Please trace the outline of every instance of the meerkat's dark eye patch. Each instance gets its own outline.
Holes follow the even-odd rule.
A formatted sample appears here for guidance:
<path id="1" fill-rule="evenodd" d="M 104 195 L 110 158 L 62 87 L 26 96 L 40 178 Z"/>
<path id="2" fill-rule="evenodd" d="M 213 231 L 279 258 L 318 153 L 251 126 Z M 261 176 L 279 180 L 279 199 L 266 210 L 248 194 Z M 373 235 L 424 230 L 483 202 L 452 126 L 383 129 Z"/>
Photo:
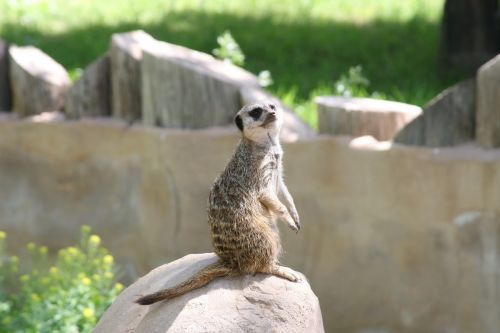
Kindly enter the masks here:
<path id="1" fill-rule="evenodd" d="M 259 107 L 250 111 L 249 114 L 254 120 L 258 120 L 260 117 L 263 111 L 263 109 Z"/>
<path id="2" fill-rule="evenodd" d="M 237 126 L 239 130 L 243 132 L 243 123 L 242 119 L 240 115 L 237 115 L 234 120 L 236 125 Z"/>

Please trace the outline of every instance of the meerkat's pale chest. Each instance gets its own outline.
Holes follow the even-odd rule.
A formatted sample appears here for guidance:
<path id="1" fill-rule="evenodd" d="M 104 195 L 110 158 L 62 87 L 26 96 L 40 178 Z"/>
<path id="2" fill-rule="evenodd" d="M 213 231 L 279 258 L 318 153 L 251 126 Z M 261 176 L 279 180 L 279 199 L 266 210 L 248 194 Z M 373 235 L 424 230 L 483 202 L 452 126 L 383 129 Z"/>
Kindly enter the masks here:
<path id="1" fill-rule="evenodd" d="M 262 174 L 263 186 L 268 190 L 270 190 L 277 194 L 279 190 L 279 181 L 281 176 L 282 168 L 282 152 L 281 147 L 277 147 L 277 149 L 272 149 L 262 160 L 260 168 L 264 174 Z"/>

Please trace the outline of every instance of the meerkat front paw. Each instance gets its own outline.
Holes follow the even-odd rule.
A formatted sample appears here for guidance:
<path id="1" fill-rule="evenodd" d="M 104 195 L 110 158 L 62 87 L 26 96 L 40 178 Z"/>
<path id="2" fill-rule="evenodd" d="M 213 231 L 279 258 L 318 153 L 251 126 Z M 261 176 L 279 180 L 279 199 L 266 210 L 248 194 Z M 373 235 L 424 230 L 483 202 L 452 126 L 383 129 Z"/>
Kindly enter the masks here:
<path id="1" fill-rule="evenodd" d="M 287 213 L 284 217 L 285 220 L 288 225 L 293 231 L 298 232 L 300 229 L 300 222 L 297 223 L 290 215 L 290 214 Z"/>
<path id="2" fill-rule="evenodd" d="M 296 210 L 293 210 L 290 214 L 298 230 L 300 230 L 301 226 L 300 219 L 298 214 Z"/>

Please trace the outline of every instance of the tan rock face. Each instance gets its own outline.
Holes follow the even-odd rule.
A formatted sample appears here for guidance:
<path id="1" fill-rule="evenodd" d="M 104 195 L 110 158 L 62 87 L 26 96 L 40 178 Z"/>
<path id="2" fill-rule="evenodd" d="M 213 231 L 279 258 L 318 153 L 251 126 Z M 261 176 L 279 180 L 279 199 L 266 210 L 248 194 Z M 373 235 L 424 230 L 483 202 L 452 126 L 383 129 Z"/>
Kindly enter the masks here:
<path id="1" fill-rule="evenodd" d="M 339 138 L 321 136 L 317 138 L 284 144 L 285 179 L 301 217 L 302 228 L 298 235 L 280 226 L 284 252 L 282 263 L 305 274 L 320 301 L 326 332 L 494 332 L 500 299 L 492 291 L 499 290 L 500 226 L 500 150 L 486 150 L 473 146 L 431 149 L 366 142 L 362 144 Z M 116 258 L 129 282 L 153 268 L 191 253 L 212 252 L 205 210 L 210 185 L 226 164 L 238 141 L 237 130 L 159 130 L 113 122 L 90 122 L 36 123 L 2 120 L 0 127 L 0 228 L 8 233 L 12 252 L 21 252 L 29 241 L 45 244 L 52 251 L 75 243 L 81 224 L 90 224 Z"/>
<path id="2" fill-rule="evenodd" d="M 339 135 L 345 135 L 357 137 L 369 135 L 379 140 L 392 140 L 399 130 L 422 113 L 421 108 L 414 105 L 390 101 L 367 98 L 363 98 L 332 96 L 320 96 L 315 99 L 318 109 L 318 125 L 320 133 Z"/>
<path id="3" fill-rule="evenodd" d="M 144 123 L 148 125 L 158 125 L 171 128 L 201 128 L 231 124 L 236 111 L 240 108 L 240 98 L 239 91 L 242 86 L 258 86 L 257 79 L 254 75 L 234 65 L 218 60 L 207 54 L 164 42 L 157 41 L 148 45 L 144 50 L 141 66 L 143 101 L 142 106 Z"/>
<path id="4" fill-rule="evenodd" d="M 395 142 L 403 144 L 433 147 L 440 147 L 457 145 L 466 142 L 474 141 L 475 137 L 475 90 L 476 83 L 474 79 L 461 82 L 447 89 L 438 95 L 425 106 L 424 112 L 402 128 L 394 139 Z"/>
<path id="5" fill-rule="evenodd" d="M 206 266 L 218 260 L 216 255 L 207 253 L 186 256 L 169 264 L 156 268 L 126 289 L 122 293 L 101 319 L 93 332 L 97 333 L 146 332 L 150 333 L 177 332 L 300 332 L 308 333 L 324 332 L 319 302 L 303 275 L 298 274 L 303 279 L 295 284 L 277 277 L 261 274 L 231 278 L 223 278 L 215 280 L 204 287 L 169 301 L 155 304 L 151 306 L 141 306 L 133 303 L 137 296 L 175 285 L 187 279 Z"/>
<path id="6" fill-rule="evenodd" d="M 23 47 L 11 46 L 9 49 L 10 77 L 13 100 L 13 108 L 16 113 L 22 116 L 27 116 L 37 114 L 48 111 L 54 111 L 61 110 L 64 105 L 65 94 L 70 84 L 69 76 L 66 71 L 62 66 L 40 50 L 34 47 L 29 46 Z"/>
<path id="7" fill-rule="evenodd" d="M 108 55 L 104 55 L 95 61 L 86 68 L 80 78 L 71 86 L 66 95 L 65 104 L 65 114 L 71 118 L 109 116 L 111 113 L 111 98 L 110 75 L 110 60 Z"/>
<path id="8" fill-rule="evenodd" d="M 143 55 L 143 50 L 146 45 L 154 40 L 151 36 L 143 31 L 139 30 L 130 32 L 114 34 L 112 35 L 110 48 L 111 78 L 112 92 L 111 96 L 112 100 L 112 113 L 114 117 L 129 120 L 140 120 L 142 116 L 141 68 L 141 63 Z"/>
<path id="9" fill-rule="evenodd" d="M 500 147 L 500 55 L 498 55 L 489 61 L 480 68 L 477 73 L 476 128 L 476 132 L 477 142 L 482 146 L 488 148 Z"/>

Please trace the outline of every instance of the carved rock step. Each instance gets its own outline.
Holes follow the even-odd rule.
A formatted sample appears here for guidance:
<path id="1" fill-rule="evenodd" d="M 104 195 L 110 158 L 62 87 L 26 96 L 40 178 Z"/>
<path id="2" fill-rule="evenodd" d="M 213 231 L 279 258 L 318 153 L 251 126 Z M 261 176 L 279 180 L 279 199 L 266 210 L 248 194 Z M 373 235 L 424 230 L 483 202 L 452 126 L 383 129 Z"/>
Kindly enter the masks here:
<path id="1" fill-rule="evenodd" d="M 21 116 L 25 116 L 37 114 L 47 111 L 54 111 L 63 109 L 65 93 L 70 84 L 70 79 L 66 71 L 62 66 L 40 50 L 32 46 L 23 47 L 11 46 L 9 49 L 10 77 L 13 99 L 13 108 L 15 112 Z"/>
<path id="2" fill-rule="evenodd" d="M 457 84 L 447 89 L 434 98 L 425 108 L 424 112 L 404 127 L 396 136 L 394 141 L 402 144 L 433 147 L 453 146 L 474 140 L 475 134 L 475 80 L 468 80 Z"/>
<path id="3" fill-rule="evenodd" d="M 476 139 L 479 145 L 489 148 L 500 147 L 500 54 L 479 68 L 477 75 L 476 125 Z"/>
<path id="4" fill-rule="evenodd" d="M 111 112 L 110 107 L 111 92 L 110 85 L 110 72 L 109 55 L 104 55 L 89 65 L 84 71 L 82 75 L 71 87 L 67 93 L 65 107 L 65 112 L 70 118 L 74 118 L 98 116 L 109 116 Z"/>
<path id="5" fill-rule="evenodd" d="M 113 34 L 111 40 L 110 53 L 111 73 L 112 95 L 112 115 L 115 117 L 130 120 L 142 119 L 142 112 L 141 71 L 142 51 L 145 45 L 155 40 L 150 35 L 141 30 L 130 32 Z"/>
<path id="6" fill-rule="evenodd" d="M 320 96 L 315 99 L 318 109 L 318 116 L 319 132 L 336 135 L 346 135 L 355 137 L 368 135 L 372 136 L 378 140 L 391 140 L 402 127 L 421 114 L 421 108 L 413 105 L 396 102 L 365 98 L 344 97 L 332 96 Z"/>
<path id="7" fill-rule="evenodd" d="M 235 113 L 240 107 L 240 88 L 244 86 L 258 86 L 257 78 L 252 74 L 234 65 L 218 60 L 207 54 L 164 42 L 149 43 L 143 51 L 142 70 L 142 87 L 143 97 L 142 102 L 143 118 L 144 124 L 178 128 L 201 128 L 231 123 Z"/>

